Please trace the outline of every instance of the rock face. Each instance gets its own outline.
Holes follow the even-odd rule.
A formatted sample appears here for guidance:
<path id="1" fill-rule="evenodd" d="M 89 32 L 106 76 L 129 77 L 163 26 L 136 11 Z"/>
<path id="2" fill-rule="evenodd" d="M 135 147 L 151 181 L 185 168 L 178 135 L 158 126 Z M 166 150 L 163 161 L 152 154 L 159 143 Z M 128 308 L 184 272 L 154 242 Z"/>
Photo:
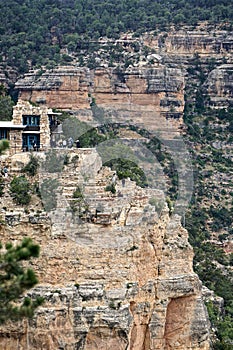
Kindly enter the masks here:
<path id="1" fill-rule="evenodd" d="M 196 69 L 194 60 L 199 57 L 206 66 L 209 75 L 204 85 L 212 107 L 229 106 L 232 102 L 232 63 L 233 37 L 231 32 L 204 26 L 196 30 L 185 29 L 175 30 L 168 33 L 147 34 L 140 38 L 141 46 L 140 52 L 133 52 L 133 45 L 139 45 L 138 40 L 133 38 L 129 41 L 119 40 L 118 44 L 132 63 L 126 67 L 123 62 L 113 68 L 104 58 L 101 50 L 94 55 L 99 64 L 93 69 L 78 66 L 75 62 L 72 66 L 61 67 L 48 71 L 32 71 L 16 82 L 15 86 L 19 91 L 19 95 L 21 99 L 43 104 L 44 102 L 48 107 L 68 110 L 79 111 L 79 115 L 89 112 L 88 119 L 92 113 L 90 108 L 96 105 L 108 112 L 113 122 L 128 122 L 147 125 L 157 125 L 161 130 L 166 128 L 168 119 L 177 127 L 181 126 L 184 107 L 185 86 L 190 84 L 189 69 Z M 142 52 L 145 48 L 153 53 L 147 55 Z"/>
<path id="2" fill-rule="evenodd" d="M 184 75 L 181 69 L 172 68 L 162 65 L 153 67 L 138 67 L 125 70 L 118 70 L 111 68 L 99 68 L 92 71 L 86 68 L 62 67 L 46 72 L 39 76 L 34 72 L 26 74 L 25 78 L 20 80 L 16 84 L 16 88 L 19 89 L 19 97 L 24 100 L 28 100 L 37 103 L 43 103 L 52 108 L 56 108 L 66 110 L 82 110 L 89 109 L 93 103 L 111 112 L 113 108 L 117 116 L 114 120 L 120 122 L 124 122 L 129 119 L 135 123 L 141 123 L 147 120 L 148 124 L 155 123 L 161 123 L 165 127 L 167 122 L 164 117 L 179 119 L 182 115 L 184 104 Z"/>
<path id="3" fill-rule="evenodd" d="M 210 104 L 215 108 L 227 108 L 233 106 L 233 88 L 232 90 L 233 82 L 233 64 L 226 64 L 220 66 L 212 71 L 209 75 L 205 85 L 207 89 L 208 95 L 210 98 Z"/>
<path id="4" fill-rule="evenodd" d="M 146 38 L 146 42 L 149 46 L 153 46 L 165 53 L 179 55 L 188 55 L 198 53 L 201 55 L 211 55 L 209 54 L 224 56 L 230 55 L 233 49 L 233 39 L 232 32 L 216 28 L 216 26 L 213 27 L 203 24 L 193 31 L 189 28 L 182 28 L 179 30 L 174 30 L 167 33 L 162 33 L 157 36 L 150 35 Z"/>
<path id="5" fill-rule="evenodd" d="M 170 216 L 166 204 L 159 214 L 151 203 L 151 198 L 163 200 L 163 193 L 155 189 L 141 189 L 129 180 L 115 180 L 116 194 L 106 191 L 106 187 L 113 181 L 113 172 L 108 168 L 102 166 L 100 157 L 94 149 L 69 150 L 69 162 L 61 173 L 52 174 L 43 169 L 38 178 L 42 186 L 45 179 L 56 177 L 59 187 L 56 208 L 47 213 L 43 211 L 39 198 L 26 211 L 13 205 L 6 190 L 4 202 L 5 210 L 1 215 L 6 224 L 1 226 L 2 241 L 8 241 L 10 236 L 14 242 L 25 236 L 25 232 L 41 245 L 41 257 L 32 264 L 39 277 L 40 284 L 29 293 L 33 295 L 43 295 L 46 301 L 39 309 L 32 320 L 14 325 L 10 324 L 1 328 L 0 337 L 1 350 L 26 349 L 34 350 L 81 349 L 91 350 L 102 349 L 117 350 L 121 349 L 142 350 L 205 350 L 209 349 L 209 325 L 201 294 L 201 283 L 192 268 L 193 251 L 189 244 L 186 230 L 181 227 L 179 216 Z M 20 165 L 26 162 L 25 154 L 12 156 L 10 177 L 17 173 Z M 74 198 L 73 194 L 78 185 L 81 190 L 80 198 Z M 42 193 L 42 200 L 46 202 L 46 198 Z M 88 168 L 89 178 L 85 175 Z"/>
<path id="6" fill-rule="evenodd" d="M 26 74 L 25 78 L 17 81 L 16 88 L 20 89 L 20 97 L 24 100 L 47 105 L 52 108 L 65 109 L 74 109 L 89 108 L 90 104 L 88 96 L 89 74 L 88 70 L 84 68 L 83 69 L 72 67 L 65 67 L 56 69 L 50 72 L 37 71 Z"/>

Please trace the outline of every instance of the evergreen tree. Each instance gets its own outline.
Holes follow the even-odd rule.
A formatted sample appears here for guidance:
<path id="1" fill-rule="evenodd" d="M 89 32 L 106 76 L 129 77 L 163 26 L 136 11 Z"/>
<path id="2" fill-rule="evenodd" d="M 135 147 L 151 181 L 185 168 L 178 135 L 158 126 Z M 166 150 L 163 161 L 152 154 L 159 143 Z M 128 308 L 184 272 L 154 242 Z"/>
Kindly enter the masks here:
<path id="1" fill-rule="evenodd" d="M 2 324 L 9 320 L 14 321 L 27 317 L 32 317 L 35 309 L 43 302 L 43 298 L 38 297 L 34 300 L 28 297 L 24 297 L 23 294 L 38 282 L 36 275 L 32 269 L 23 267 L 22 262 L 31 258 L 39 256 L 39 246 L 33 243 L 30 238 L 24 238 L 21 243 L 14 247 L 11 243 L 6 243 L 4 247 L 1 243 L 0 246 L 0 324 Z"/>

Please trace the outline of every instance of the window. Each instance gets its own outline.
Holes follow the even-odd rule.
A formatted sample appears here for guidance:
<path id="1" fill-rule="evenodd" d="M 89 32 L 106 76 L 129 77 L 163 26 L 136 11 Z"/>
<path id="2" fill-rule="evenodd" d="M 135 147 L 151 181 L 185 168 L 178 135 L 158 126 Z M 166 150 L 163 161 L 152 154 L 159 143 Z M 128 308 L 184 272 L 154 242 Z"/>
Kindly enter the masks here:
<path id="1" fill-rule="evenodd" d="M 23 125 L 32 126 L 39 126 L 40 124 L 40 116 L 34 116 L 28 115 L 24 115 L 23 118 Z"/>
<path id="2" fill-rule="evenodd" d="M 1 129 L 0 130 L 0 139 L 9 139 L 9 132 L 7 130 Z"/>

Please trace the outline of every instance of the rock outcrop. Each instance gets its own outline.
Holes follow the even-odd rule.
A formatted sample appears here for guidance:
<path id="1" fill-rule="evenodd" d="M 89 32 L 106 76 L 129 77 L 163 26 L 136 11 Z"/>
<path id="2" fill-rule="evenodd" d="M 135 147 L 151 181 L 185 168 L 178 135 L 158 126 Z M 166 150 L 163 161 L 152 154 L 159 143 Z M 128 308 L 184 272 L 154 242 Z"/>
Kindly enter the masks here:
<path id="1" fill-rule="evenodd" d="M 124 53 L 122 62 L 111 66 L 104 53 L 109 41 L 100 40 L 99 45 L 103 48 L 93 54 L 96 62 L 95 68 L 79 67 L 78 58 L 74 58 L 73 65 L 55 68 L 48 71 L 32 71 L 16 82 L 15 86 L 19 91 L 19 98 L 37 103 L 45 103 L 48 107 L 66 110 L 79 111 L 79 115 L 86 115 L 87 119 L 92 115 L 91 108 L 96 105 L 103 108 L 111 115 L 111 121 L 118 122 L 128 122 L 147 125 L 158 125 L 160 129 L 165 129 L 168 118 L 177 127 L 181 126 L 183 116 L 186 85 L 190 84 L 190 70 L 195 71 L 198 58 L 206 68 L 207 79 L 204 85 L 212 107 L 229 106 L 232 102 L 231 89 L 233 37 L 230 31 L 203 26 L 195 30 L 185 29 L 171 31 L 167 33 L 152 34 L 148 33 L 140 38 L 140 45 L 137 39 L 118 40 L 116 43 Z M 199 79 L 200 72 L 192 75 L 192 79 Z M 134 52 L 134 45 L 139 46 L 139 52 Z M 125 65 L 124 59 L 132 63 Z"/>
<path id="2" fill-rule="evenodd" d="M 106 191 L 106 186 L 113 182 L 113 173 L 110 169 L 102 166 L 100 157 L 94 149 L 69 150 L 69 161 L 62 172 L 54 174 L 45 169 L 38 174 L 41 185 L 47 180 L 56 178 L 59 184 L 56 208 L 45 213 L 39 199 L 34 198 L 33 203 L 25 210 L 13 204 L 6 188 L 4 201 L 1 200 L 2 215 L 1 228 L 2 241 L 17 241 L 27 234 L 41 245 L 41 258 L 31 263 L 39 276 L 40 284 L 29 293 L 33 295 L 44 295 L 45 302 L 32 319 L 15 325 L 9 324 L 0 331 L 1 350 L 28 349 L 32 350 L 83 349 L 175 350 L 209 350 L 209 325 L 201 294 L 201 283 L 192 268 L 193 251 L 188 242 L 187 231 L 182 227 L 178 215 L 170 216 L 166 203 L 159 214 L 151 199 L 163 200 L 163 193 L 155 189 L 143 189 L 136 186 L 134 182 L 115 179 L 116 194 Z M 11 157 L 10 177 L 18 173 L 20 167 L 27 161 L 25 154 Z M 78 185 L 82 193 L 75 197 L 74 192 Z M 48 198 L 42 192 L 42 201 L 46 202 Z"/>
<path id="3" fill-rule="evenodd" d="M 209 74 L 208 78 L 205 83 L 205 86 L 207 90 L 208 95 L 210 99 L 210 105 L 215 108 L 225 109 L 233 106 L 233 88 L 232 90 L 233 82 L 233 64 L 226 64 L 220 66 L 215 69 Z"/>
<path id="4" fill-rule="evenodd" d="M 90 104 L 88 96 L 88 90 L 89 82 L 88 75 L 89 73 L 87 69 L 83 68 L 83 69 L 72 67 L 65 67 L 52 70 L 53 71 L 43 71 L 41 70 L 26 74 L 25 78 L 16 82 L 16 86 L 20 91 L 20 97 L 24 100 L 42 104 L 44 103 L 52 108 L 65 109 L 76 109 L 89 108 Z"/>
<path id="5" fill-rule="evenodd" d="M 92 71 L 86 68 L 64 67 L 60 67 L 51 71 L 47 71 L 38 76 L 34 71 L 26 74 L 24 78 L 15 83 L 18 90 L 20 99 L 31 101 L 35 103 L 43 103 L 52 108 L 77 111 L 84 110 L 90 110 L 92 105 L 96 105 L 103 108 L 111 114 L 111 121 L 124 122 L 129 121 L 140 124 L 144 123 L 151 124 L 161 124 L 162 127 L 166 128 L 166 118 L 170 118 L 178 120 L 181 118 L 184 106 L 184 74 L 180 68 L 170 68 L 165 65 L 151 67 L 138 67 L 125 70 L 118 70 L 111 68 L 99 68 Z M 118 113 L 116 117 L 113 117 L 114 113 Z"/>

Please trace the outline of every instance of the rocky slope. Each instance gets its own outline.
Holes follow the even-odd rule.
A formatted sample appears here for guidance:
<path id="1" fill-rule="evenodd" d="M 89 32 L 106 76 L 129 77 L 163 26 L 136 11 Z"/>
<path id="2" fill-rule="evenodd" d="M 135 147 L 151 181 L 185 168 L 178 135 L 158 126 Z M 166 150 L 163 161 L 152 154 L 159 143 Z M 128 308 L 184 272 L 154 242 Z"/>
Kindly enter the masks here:
<path id="1" fill-rule="evenodd" d="M 106 192 L 105 188 L 112 180 L 113 172 L 108 168 L 102 167 L 101 160 L 96 150 L 69 150 L 69 161 L 62 172 L 55 174 L 59 184 L 56 209 L 46 213 L 42 208 L 40 200 L 36 196 L 26 210 L 13 204 L 6 184 L 5 197 L 1 199 L 2 217 L 1 231 L 3 241 L 17 241 L 27 234 L 41 245 L 41 257 L 31 265 L 38 273 L 40 284 L 29 294 L 45 296 L 45 303 L 39 309 L 33 319 L 14 325 L 10 324 L 1 329 L 0 336 L 1 350 L 17 349 L 89 349 L 127 349 L 144 350 L 153 349 L 166 350 L 209 349 L 209 325 L 201 294 L 201 283 L 192 268 L 193 253 L 188 241 L 187 231 L 181 227 L 179 216 L 170 216 L 166 204 L 160 216 L 151 203 L 151 198 L 163 199 L 163 193 L 157 190 L 139 188 L 129 180 L 116 180 L 116 193 Z M 23 164 L 27 162 L 27 156 L 18 154 L 8 159 L 11 176 L 18 175 Z M 41 186 L 45 180 L 54 178 L 54 174 L 45 170 L 38 175 Z M 81 202 L 75 203 L 73 194 L 78 185 L 82 190 Z M 89 177 L 84 176 L 88 167 Z M 45 204 L 47 197 L 42 195 Z"/>

